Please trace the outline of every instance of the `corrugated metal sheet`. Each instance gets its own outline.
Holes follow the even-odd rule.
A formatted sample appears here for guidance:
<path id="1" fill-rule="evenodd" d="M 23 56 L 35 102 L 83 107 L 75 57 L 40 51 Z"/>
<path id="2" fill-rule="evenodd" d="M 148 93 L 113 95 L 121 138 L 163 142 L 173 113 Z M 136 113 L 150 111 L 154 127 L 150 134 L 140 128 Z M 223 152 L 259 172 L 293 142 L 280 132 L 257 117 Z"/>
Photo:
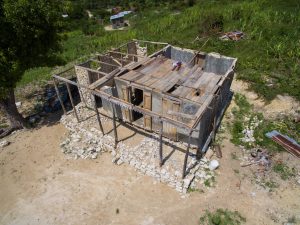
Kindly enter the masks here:
<path id="1" fill-rule="evenodd" d="M 285 135 L 283 135 L 277 131 L 276 130 L 266 133 L 266 136 L 270 138 L 283 147 L 289 152 L 293 155 L 299 158 L 300 158 L 300 145 L 293 139 Z"/>

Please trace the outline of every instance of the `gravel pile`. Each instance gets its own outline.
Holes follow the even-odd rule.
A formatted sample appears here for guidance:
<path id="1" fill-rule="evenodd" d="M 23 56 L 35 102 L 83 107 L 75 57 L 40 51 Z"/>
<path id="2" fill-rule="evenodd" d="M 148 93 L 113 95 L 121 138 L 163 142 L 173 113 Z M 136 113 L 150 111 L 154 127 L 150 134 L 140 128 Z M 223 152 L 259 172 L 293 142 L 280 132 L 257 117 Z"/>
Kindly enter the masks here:
<path id="1" fill-rule="evenodd" d="M 61 123 L 69 130 L 69 135 L 61 144 L 62 152 L 75 159 L 79 158 L 86 159 L 95 159 L 105 152 L 109 152 L 112 156 L 112 162 L 118 165 L 125 163 L 135 168 L 139 173 L 154 177 L 157 181 L 165 183 L 180 192 L 185 193 L 187 192 L 189 188 L 196 189 L 202 188 L 203 184 L 214 176 L 214 172 L 209 170 L 209 162 L 205 157 L 198 161 L 193 154 L 190 154 L 187 167 L 187 176 L 182 180 L 182 171 L 184 154 L 174 153 L 164 163 L 162 167 L 159 166 L 159 158 L 158 154 L 159 144 L 158 138 L 155 134 L 153 138 L 145 137 L 138 143 L 132 147 L 123 142 L 119 142 L 116 149 L 114 147 L 114 137 L 107 135 L 103 136 L 98 127 L 98 123 L 94 112 L 85 108 L 80 103 L 77 107 L 78 113 L 82 118 L 79 124 L 73 114 L 64 115 L 61 119 Z M 101 118 L 104 127 L 106 122 L 111 123 L 110 119 L 102 116 Z M 171 142 L 175 145 L 180 145 L 180 143 Z"/>

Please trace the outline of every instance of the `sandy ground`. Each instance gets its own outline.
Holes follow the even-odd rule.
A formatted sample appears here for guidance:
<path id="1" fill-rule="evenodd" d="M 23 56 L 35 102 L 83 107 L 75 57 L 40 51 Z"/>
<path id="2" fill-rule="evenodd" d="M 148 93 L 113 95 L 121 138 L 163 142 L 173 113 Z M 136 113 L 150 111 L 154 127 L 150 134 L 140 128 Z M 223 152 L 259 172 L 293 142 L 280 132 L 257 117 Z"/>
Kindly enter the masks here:
<path id="1" fill-rule="evenodd" d="M 271 193 L 264 190 L 259 190 L 248 178 L 250 171 L 246 168 L 241 168 L 238 160 L 231 160 L 231 152 L 239 153 L 239 149 L 225 139 L 223 149 L 223 157 L 220 161 L 221 166 L 217 171 L 216 186 L 209 189 L 204 188 L 204 193 L 194 192 L 185 197 L 166 185 L 156 182 L 150 177 L 138 174 L 134 169 L 126 165 L 117 166 L 111 163 L 111 158 L 109 154 L 104 154 L 95 160 L 80 160 L 67 159 L 60 149 L 59 144 L 66 134 L 66 130 L 61 124 L 54 124 L 30 131 L 23 131 L 6 138 L 13 143 L 0 150 L 0 177 L 1 181 L 0 192 L 0 224 L 24 225 L 45 224 L 139 224 L 143 225 L 160 224 L 182 225 L 197 224 L 199 219 L 206 209 L 227 208 L 231 210 L 238 210 L 247 220 L 246 224 L 265 225 L 278 224 L 273 221 L 285 221 L 292 216 L 300 216 L 300 187 L 289 183 Z M 237 169 L 241 172 L 237 175 L 233 169 Z"/>
<path id="2" fill-rule="evenodd" d="M 270 102 L 266 102 L 261 98 L 254 92 L 248 90 L 249 86 L 246 82 L 239 80 L 234 79 L 231 88 L 234 92 L 237 92 L 242 94 L 246 96 L 247 100 L 252 104 L 253 104 L 256 111 L 262 112 L 265 117 L 268 118 L 274 118 L 281 114 L 292 115 L 292 116 L 300 112 L 300 102 L 298 101 L 294 98 L 290 96 L 286 95 L 278 95 L 275 99 Z"/>

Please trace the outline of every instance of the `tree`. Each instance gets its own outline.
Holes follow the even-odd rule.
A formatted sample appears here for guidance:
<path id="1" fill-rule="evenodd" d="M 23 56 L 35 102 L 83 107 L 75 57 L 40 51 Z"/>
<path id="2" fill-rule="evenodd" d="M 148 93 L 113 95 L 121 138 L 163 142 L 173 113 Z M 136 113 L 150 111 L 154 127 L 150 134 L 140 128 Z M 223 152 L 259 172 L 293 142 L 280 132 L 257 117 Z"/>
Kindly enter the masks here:
<path id="1" fill-rule="evenodd" d="M 26 124 L 25 120 L 16 108 L 14 90 L 18 81 L 21 79 L 26 69 L 37 66 L 46 65 L 49 59 L 53 57 L 55 52 L 59 50 L 61 37 L 59 33 L 61 26 L 61 19 L 62 17 L 60 8 L 62 5 L 62 1 L 56 0 L 0 0 L 0 85 L 0 110 L 4 112 L 10 122 L 10 127 L 0 136 L 4 136 L 17 129 L 24 128 Z"/>

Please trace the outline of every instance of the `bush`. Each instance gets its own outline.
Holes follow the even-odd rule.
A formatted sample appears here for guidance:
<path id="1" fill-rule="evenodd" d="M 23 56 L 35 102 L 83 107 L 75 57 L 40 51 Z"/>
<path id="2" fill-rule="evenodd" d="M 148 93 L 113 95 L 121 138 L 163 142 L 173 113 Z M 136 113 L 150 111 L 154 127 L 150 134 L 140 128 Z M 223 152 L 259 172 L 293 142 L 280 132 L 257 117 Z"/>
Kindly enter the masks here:
<path id="1" fill-rule="evenodd" d="M 206 211 L 205 215 L 200 218 L 200 224 L 203 225 L 239 225 L 246 221 L 246 219 L 240 215 L 241 214 L 237 211 L 232 212 L 227 209 L 218 209 L 214 212 L 212 212 Z"/>
<path id="2" fill-rule="evenodd" d="M 82 24 L 82 30 L 83 34 L 90 36 L 97 35 L 95 36 L 100 36 L 104 35 L 105 31 L 102 25 L 98 24 L 95 19 L 87 19 L 89 20 L 84 20 L 84 22 Z"/>

